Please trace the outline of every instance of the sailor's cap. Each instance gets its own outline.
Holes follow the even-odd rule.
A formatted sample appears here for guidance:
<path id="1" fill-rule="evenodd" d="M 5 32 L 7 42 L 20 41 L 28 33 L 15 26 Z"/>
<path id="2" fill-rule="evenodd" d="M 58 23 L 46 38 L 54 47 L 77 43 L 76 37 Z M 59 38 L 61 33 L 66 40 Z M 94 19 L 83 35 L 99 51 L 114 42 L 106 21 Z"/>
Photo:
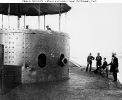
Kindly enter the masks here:
<path id="1" fill-rule="evenodd" d="M 112 54 L 113 55 L 117 55 L 114 51 Z"/>

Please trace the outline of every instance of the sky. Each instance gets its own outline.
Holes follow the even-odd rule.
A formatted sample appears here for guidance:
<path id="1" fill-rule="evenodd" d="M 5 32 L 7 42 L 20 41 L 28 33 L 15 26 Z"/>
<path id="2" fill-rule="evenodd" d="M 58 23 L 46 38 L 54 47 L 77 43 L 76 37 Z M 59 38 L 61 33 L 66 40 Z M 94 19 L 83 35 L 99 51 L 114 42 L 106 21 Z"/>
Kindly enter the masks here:
<path id="1" fill-rule="evenodd" d="M 94 53 L 96 53 L 96 52 L 100 52 L 106 55 L 106 54 L 109 54 L 109 52 L 114 52 L 114 51 L 118 53 L 121 51 L 122 48 L 122 45 L 120 44 L 122 41 L 121 37 L 122 37 L 122 28 L 121 27 L 122 26 L 122 4 L 86 4 L 85 3 L 83 4 L 82 2 L 81 4 L 70 4 L 71 6 L 73 6 L 72 11 L 67 14 L 72 17 L 69 18 L 69 21 L 68 24 L 69 24 L 68 27 L 69 32 L 71 36 L 75 41 L 73 41 L 74 42 L 74 44 L 76 44 L 77 41 L 77 44 L 80 43 L 81 46 L 81 48 L 82 46 L 85 48 L 85 52 L 88 52 L 89 53 L 90 51 Z M 70 27 L 69 25 L 71 25 Z M 75 45 L 77 47 L 77 45 Z M 81 49 L 80 51 L 82 51 Z"/>
<path id="2" fill-rule="evenodd" d="M 86 61 L 85 57 L 91 52 L 93 56 L 96 56 L 98 52 L 104 57 L 110 57 L 112 52 L 116 52 L 118 55 L 118 56 L 122 55 L 122 32 L 122 4 L 120 3 L 93 3 L 95 4 L 87 3 L 72 3 L 68 4 L 72 7 L 72 9 L 68 14 L 68 23 L 67 28 L 68 32 L 70 35 L 71 39 L 70 44 L 71 42 L 71 56 L 79 58 L 77 63 L 81 63 L 80 58 L 83 62 L 84 65 L 86 62 Z"/>

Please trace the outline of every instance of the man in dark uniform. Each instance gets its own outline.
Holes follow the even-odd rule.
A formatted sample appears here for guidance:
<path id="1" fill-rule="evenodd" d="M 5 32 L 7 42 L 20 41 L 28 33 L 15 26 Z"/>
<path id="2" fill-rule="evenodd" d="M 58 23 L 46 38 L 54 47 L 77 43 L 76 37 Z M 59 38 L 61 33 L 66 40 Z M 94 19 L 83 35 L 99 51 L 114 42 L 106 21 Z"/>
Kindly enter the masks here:
<path id="1" fill-rule="evenodd" d="M 108 78 L 108 69 L 107 65 L 108 65 L 105 57 L 104 57 L 102 66 L 98 68 L 100 69 L 97 70 L 100 70 L 100 74 L 102 70 L 106 69 L 106 73 Z"/>
<path id="2" fill-rule="evenodd" d="M 113 76 L 114 78 L 113 82 L 117 81 L 117 77 L 118 69 L 118 58 L 116 57 L 116 53 L 112 53 L 112 57 L 111 62 L 109 65 L 111 65 L 110 70 L 110 72 L 113 72 Z"/>
<path id="3" fill-rule="evenodd" d="M 86 73 L 88 70 L 89 65 L 90 67 L 89 72 L 91 72 L 92 64 L 92 60 L 94 60 L 94 58 L 91 53 L 90 53 L 88 57 L 87 58 L 87 62 Z"/>
<path id="4" fill-rule="evenodd" d="M 47 27 L 46 25 L 47 30 L 51 30 L 51 27 L 50 29 L 48 24 Z"/>
<path id="5" fill-rule="evenodd" d="M 97 73 L 99 68 L 100 66 L 101 68 L 102 62 L 102 56 L 101 58 L 100 53 L 98 53 L 96 59 L 96 70 L 93 72 Z"/>
<path id="6" fill-rule="evenodd" d="M 103 65 L 102 64 L 101 68 L 104 69 L 107 67 L 107 62 L 105 56 L 104 58 Z"/>

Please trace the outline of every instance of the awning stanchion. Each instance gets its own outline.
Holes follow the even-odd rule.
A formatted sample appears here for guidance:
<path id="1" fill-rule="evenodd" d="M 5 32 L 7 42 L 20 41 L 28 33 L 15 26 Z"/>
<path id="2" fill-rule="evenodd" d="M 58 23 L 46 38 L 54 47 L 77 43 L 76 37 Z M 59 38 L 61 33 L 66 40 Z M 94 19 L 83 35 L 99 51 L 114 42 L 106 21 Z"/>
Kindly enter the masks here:
<path id="1" fill-rule="evenodd" d="M 59 33 L 60 31 L 60 26 L 61 14 L 61 2 L 59 5 Z"/>
<path id="2" fill-rule="evenodd" d="M 8 28 L 10 28 L 9 18 L 10 14 L 10 4 L 9 2 L 8 13 Z"/>
<path id="3" fill-rule="evenodd" d="M 38 22 L 38 29 L 40 29 L 40 3 L 39 5 L 39 11 Z"/>
<path id="4" fill-rule="evenodd" d="M 25 20 L 26 14 L 24 16 L 24 30 L 26 28 L 25 24 Z"/>
<path id="5" fill-rule="evenodd" d="M 65 30 L 67 33 L 67 13 L 65 13 Z"/>
<path id="6" fill-rule="evenodd" d="M 2 29 L 3 27 L 3 13 L 2 15 Z"/>
<path id="7" fill-rule="evenodd" d="M 20 19 L 18 15 L 18 28 L 20 28 Z"/>
<path id="8" fill-rule="evenodd" d="M 44 31 L 45 29 L 45 14 L 44 16 Z"/>
<path id="9" fill-rule="evenodd" d="M 18 28 L 20 28 L 20 20 L 21 16 L 20 11 L 20 4 L 18 4 Z"/>

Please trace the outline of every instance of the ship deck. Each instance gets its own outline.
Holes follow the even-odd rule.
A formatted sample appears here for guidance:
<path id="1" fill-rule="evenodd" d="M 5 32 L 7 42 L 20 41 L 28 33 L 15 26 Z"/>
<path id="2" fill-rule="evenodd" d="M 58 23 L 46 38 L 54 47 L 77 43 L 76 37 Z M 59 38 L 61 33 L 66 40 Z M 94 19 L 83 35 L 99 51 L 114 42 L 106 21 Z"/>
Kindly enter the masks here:
<path id="1" fill-rule="evenodd" d="M 0 100 L 122 100 L 122 88 L 120 82 L 112 82 L 112 78 L 113 78 L 111 74 L 109 74 L 108 78 L 103 74 L 94 74 L 92 71 L 91 73 L 89 72 L 86 73 L 84 67 L 78 67 L 74 65 L 75 66 L 70 67 L 69 70 L 69 75 L 70 79 L 68 80 L 51 82 L 36 84 L 28 84 L 20 85 L 9 92 L 1 96 Z"/>

